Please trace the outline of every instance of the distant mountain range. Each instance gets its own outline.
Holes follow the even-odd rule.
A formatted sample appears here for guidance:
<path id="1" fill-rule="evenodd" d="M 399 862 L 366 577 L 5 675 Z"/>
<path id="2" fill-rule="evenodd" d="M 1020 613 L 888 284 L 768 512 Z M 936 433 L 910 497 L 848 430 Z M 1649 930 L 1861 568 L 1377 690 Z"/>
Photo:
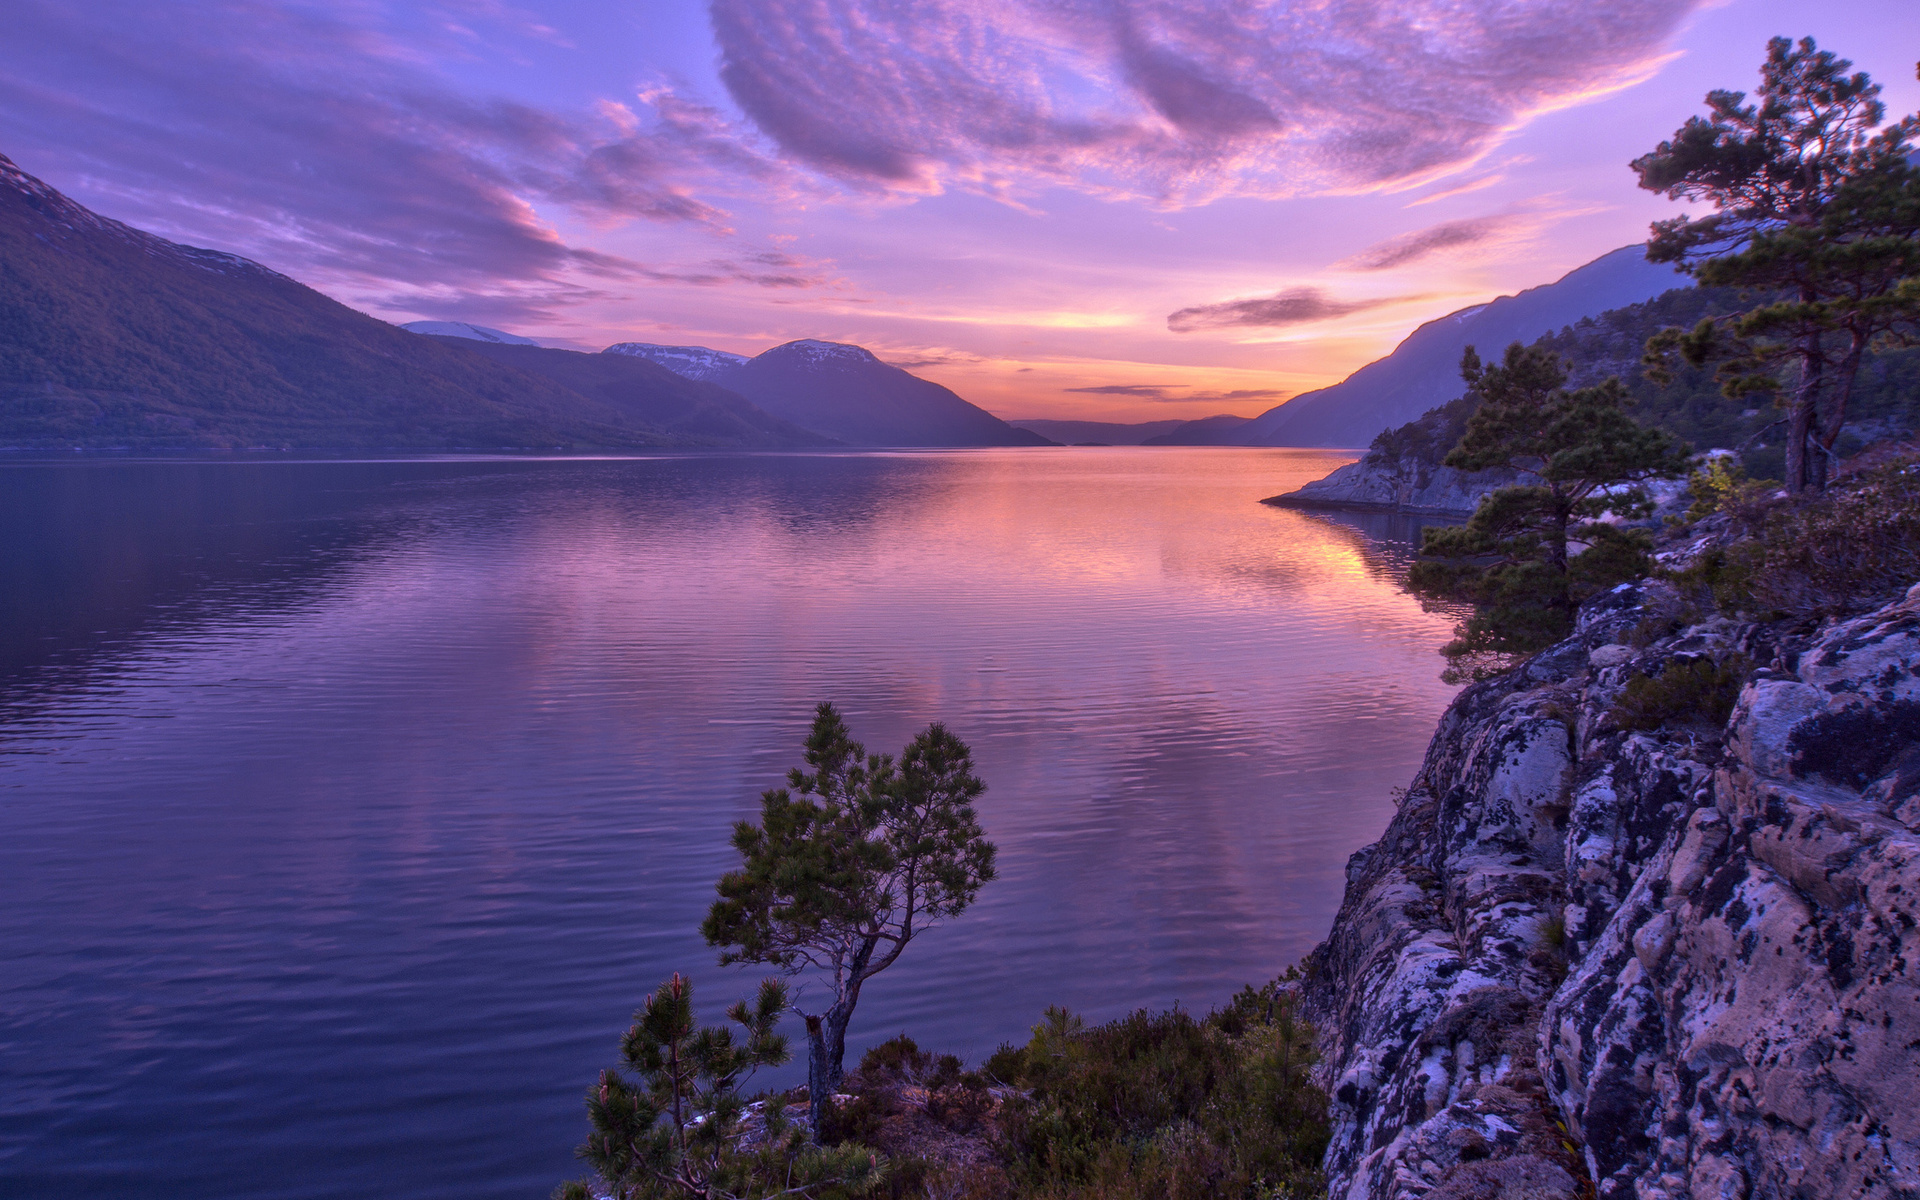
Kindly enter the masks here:
<path id="1" fill-rule="evenodd" d="M 598 402 L 645 416 L 649 422 L 688 445 L 770 449 L 835 445 L 837 440 L 776 417 L 735 392 L 711 383 L 682 377 L 652 362 L 635 358 L 540 347 L 524 339 L 513 343 L 474 338 L 468 350 L 527 374 L 542 377 Z"/>
<path id="2" fill-rule="evenodd" d="M 1050 445 L 1053 440 L 1026 429 L 1017 428 L 970 403 L 944 387 L 887 364 L 860 346 L 805 338 L 776 346 L 751 359 L 705 348 L 623 343 L 608 348 L 603 355 L 647 360 L 691 378 L 711 382 L 739 393 L 774 415 L 855 446 L 941 447 Z"/>
<path id="3" fill-rule="evenodd" d="M 1153 446 L 1206 446 L 1231 445 L 1242 429 L 1250 423 L 1249 418 L 1228 414 L 1220 414 L 1183 423 L 1179 428 L 1147 438 L 1142 444 Z"/>
<path id="4" fill-rule="evenodd" d="M 823 439 L 757 410 L 738 397 L 637 361 L 619 388 L 565 380 L 536 347 L 481 342 L 468 326 L 460 339 L 417 335 L 367 316 L 245 258 L 177 244 L 100 216 L 0 158 L 0 446 L 441 448 L 819 445 Z M 526 370 L 478 352 L 482 350 L 530 352 Z"/>
<path id="5" fill-rule="evenodd" d="M 1074 445 L 1140 445 L 1150 438 L 1173 431 L 1192 422 L 1185 419 L 1171 419 L 1139 423 L 1120 423 L 1055 419 L 1015 419 L 1008 422 L 1015 427 L 1031 431 L 1061 444 Z"/>
<path id="6" fill-rule="evenodd" d="M 589 447 L 1021 446 L 1071 442 L 1176 445 L 1360 446 L 1460 394 L 1457 360 L 1468 343 L 1491 355 L 1609 310 L 1649 299 L 1682 282 L 1671 269 L 1646 263 L 1639 246 L 1617 250 L 1547 285 L 1462 310 L 1419 327 L 1392 352 L 1333 386 L 1301 395 L 1250 420 L 1226 415 L 1182 422 L 1003 421 L 945 388 L 882 362 L 860 346 L 809 339 L 785 343 L 752 358 L 704 347 L 623 342 L 597 354 L 543 348 L 529 338 L 463 322 L 416 321 L 397 329 L 239 256 L 177 244 L 95 214 L 0 157 L 0 446 Z"/>
<path id="7" fill-rule="evenodd" d="M 590 354 L 541 347 L 531 339 L 463 322 L 414 322 L 402 329 L 371 318 L 246 258 L 178 244 L 94 213 L 0 157 L 0 447 L 587 448 L 1045 445 L 1049 440 L 1000 421 L 945 388 L 884 364 L 859 347 L 812 341 L 788 343 L 751 360 L 701 348 L 648 347 L 649 353 Z M 725 370 L 727 386 L 705 378 Z"/>

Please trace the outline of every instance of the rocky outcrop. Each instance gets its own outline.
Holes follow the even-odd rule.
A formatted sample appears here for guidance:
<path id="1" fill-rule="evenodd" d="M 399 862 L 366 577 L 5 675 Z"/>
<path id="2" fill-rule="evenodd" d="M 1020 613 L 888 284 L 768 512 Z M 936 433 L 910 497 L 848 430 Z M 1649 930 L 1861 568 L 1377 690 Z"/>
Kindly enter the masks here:
<path id="1" fill-rule="evenodd" d="M 1604 1200 L 1765 1197 L 1920 1197 L 1920 1018 L 1920 585 L 1899 602 L 1851 621 L 1800 629 L 1712 620 L 1673 632 L 1676 596 L 1659 585 L 1624 585 L 1584 608 L 1575 635 L 1511 674 L 1467 688 L 1451 707 L 1384 837 L 1349 861 L 1346 899 L 1329 939 L 1310 956 L 1302 1000 L 1322 1034 L 1335 1129 L 1326 1164 L 1335 1198 L 1600 1197 Z M 1705 658 L 1749 676 L 1724 724 L 1678 706 L 1658 729 L 1626 729 L 1619 701 L 1630 680 Z"/>
<path id="2" fill-rule="evenodd" d="M 1499 470 L 1467 472 L 1414 459 L 1388 460 L 1370 454 L 1290 493 L 1268 498 L 1261 503 L 1283 507 L 1387 512 L 1458 517 L 1468 517 L 1488 492 L 1520 482 L 1516 472 Z"/>

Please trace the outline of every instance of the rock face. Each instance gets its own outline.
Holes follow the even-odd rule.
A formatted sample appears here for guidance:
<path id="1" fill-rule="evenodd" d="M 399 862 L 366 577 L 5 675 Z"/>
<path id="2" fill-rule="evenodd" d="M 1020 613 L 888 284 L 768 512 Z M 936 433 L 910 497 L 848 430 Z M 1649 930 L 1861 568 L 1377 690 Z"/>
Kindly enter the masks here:
<path id="1" fill-rule="evenodd" d="M 1302 998 L 1322 1032 L 1336 1131 L 1326 1162 L 1335 1198 L 1598 1197 L 1617 1200 L 1920 1196 L 1920 974 L 1920 586 L 1874 614 L 1808 631 L 1714 620 L 1670 633 L 1676 597 L 1658 585 L 1625 585 L 1587 605 L 1573 637 L 1508 675 L 1467 688 L 1450 709 L 1384 837 L 1349 861 L 1346 900 L 1329 939 L 1310 956 Z M 1630 678 L 1704 658 L 1751 673 L 1728 720 L 1626 730 L 1616 704 Z"/>
<path id="2" fill-rule="evenodd" d="M 1393 512 L 1423 515 L 1468 517 L 1488 492 L 1519 482 L 1516 472 L 1497 470 L 1469 472 L 1416 460 L 1385 461 L 1370 455 L 1292 492 L 1261 501 L 1267 504 L 1284 507 Z"/>

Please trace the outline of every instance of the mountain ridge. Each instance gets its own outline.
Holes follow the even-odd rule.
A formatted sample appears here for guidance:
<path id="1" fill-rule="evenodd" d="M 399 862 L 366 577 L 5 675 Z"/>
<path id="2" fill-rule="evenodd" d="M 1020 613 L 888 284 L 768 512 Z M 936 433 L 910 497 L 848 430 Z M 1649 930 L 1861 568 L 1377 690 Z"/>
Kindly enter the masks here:
<path id="1" fill-rule="evenodd" d="M 1458 310 L 1420 325 L 1385 356 L 1359 368 L 1337 384 L 1295 397 L 1257 416 L 1230 436 L 1234 445 L 1358 447 L 1368 445 L 1377 433 L 1406 423 L 1460 394 L 1457 366 L 1462 348 L 1473 343 L 1487 356 L 1496 356 L 1512 341 L 1527 343 L 1589 317 L 1650 299 L 1687 282 L 1669 266 L 1647 263 L 1641 245 L 1617 248 L 1549 283 Z"/>
<path id="2" fill-rule="evenodd" d="M 1051 439 L 1009 423 L 968 402 L 949 389 L 884 362 L 862 346 L 805 337 L 777 345 L 749 359 L 697 346 L 680 347 L 631 342 L 608 347 L 602 354 L 639 356 L 679 373 L 735 391 L 775 416 L 854 447 L 974 447 L 1054 445 Z"/>
<path id="3" fill-rule="evenodd" d="M 644 419 L 640 405 L 590 399 L 545 377 L 493 361 L 469 348 L 483 343 L 421 336 L 360 313 L 278 272 L 235 254 L 182 245 L 92 212 L 0 154 L 0 444 L 15 447 L 244 448 L 662 448 L 715 445 L 711 438 L 690 440 Z M 663 373 L 656 386 L 679 393 L 687 382 Z"/>

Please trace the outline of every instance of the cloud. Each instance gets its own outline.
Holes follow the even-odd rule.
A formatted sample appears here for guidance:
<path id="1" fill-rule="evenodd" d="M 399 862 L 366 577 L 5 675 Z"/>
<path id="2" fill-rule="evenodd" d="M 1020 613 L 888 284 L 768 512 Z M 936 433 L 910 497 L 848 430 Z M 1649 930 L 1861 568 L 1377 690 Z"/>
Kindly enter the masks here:
<path id="1" fill-rule="evenodd" d="M 468 4 L 440 28 L 387 33 L 383 21 L 401 19 L 377 4 L 301 7 L 232 0 L 185 9 L 108 0 L 84 4 L 13 0 L 0 50 L 0 132 L 23 167 L 77 183 L 84 199 L 171 237 L 240 251 L 299 277 L 346 283 L 358 293 L 449 288 L 505 297 L 516 287 L 548 298 L 536 306 L 599 293 L 559 286 L 568 276 L 644 280 L 677 274 L 569 244 L 555 229 L 562 213 L 589 224 L 639 219 L 725 233 L 728 217 L 710 197 L 731 190 L 776 193 L 794 183 L 792 170 L 754 148 L 752 130 L 663 86 L 575 113 L 469 95 L 446 84 L 429 66 L 437 57 L 466 54 L 472 25 L 498 19 L 515 39 L 527 36 L 526 17 L 492 3 Z M 766 256 L 743 255 L 704 274 L 759 286 L 812 287 L 821 273 Z"/>
<path id="2" fill-rule="evenodd" d="M 1173 384 L 1126 384 L 1124 385 L 1105 385 L 1062 389 L 1070 393 L 1123 396 L 1146 399 L 1161 400 L 1171 399 L 1166 394 L 1168 390 L 1182 388 L 1187 385 Z"/>
<path id="3" fill-rule="evenodd" d="M 1212 403 L 1283 399 L 1293 393 L 1277 389 L 1242 389 L 1223 392 L 1215 391 L 1193 391 L 1191 385 L 1179 384 L 1122 384 L 1067 388 L 1063 392 L 1118 396 L 1169 403 Z M 1185 395 L 1169 394 L 1180 391 L 1189 392 Z"/>
<path id="4" fill-rule="evenodd" d="M 1364 271 L 1385 270 L 1407 265 L 1448 250 L 1481 244 L 1496 238 L 1517 224 L 1512 216 L 1494 215 L 1445 222 L 1381 242 L 1346 260 L 1341 265 Z"/>
<path id="5" fill-rule="evenodd" d="M 1266 297 L 1230 301 L 1181 309 L 1169 315 L 1166 325 L 1171 332 L 1183 333 L 1201 330 L 1242 327 L 1277 327 L 1323 321 L 1403 301 L 1410 297 L 1391 297 L 1354 300 L 1341 300 L 1330 297 L 1318 288 L 1297 287 Z"/>
<path id="6" fill-rule="evenodd" d="M 1228 194 L 1274 196 L 1404 186 L 1473 161 L 1530 114 L 1642 78 L 1662 59 L 1666 41 L 1704 0 L 1331 0 L 1315 4 L 1261 0 L 924 0 L 708 0 L 724 81 L 737 104 L 793 158 L 859 187 L 920 193 L 958 185 L 1002 194 L 1020 180 L 1190 205 Z"/>

